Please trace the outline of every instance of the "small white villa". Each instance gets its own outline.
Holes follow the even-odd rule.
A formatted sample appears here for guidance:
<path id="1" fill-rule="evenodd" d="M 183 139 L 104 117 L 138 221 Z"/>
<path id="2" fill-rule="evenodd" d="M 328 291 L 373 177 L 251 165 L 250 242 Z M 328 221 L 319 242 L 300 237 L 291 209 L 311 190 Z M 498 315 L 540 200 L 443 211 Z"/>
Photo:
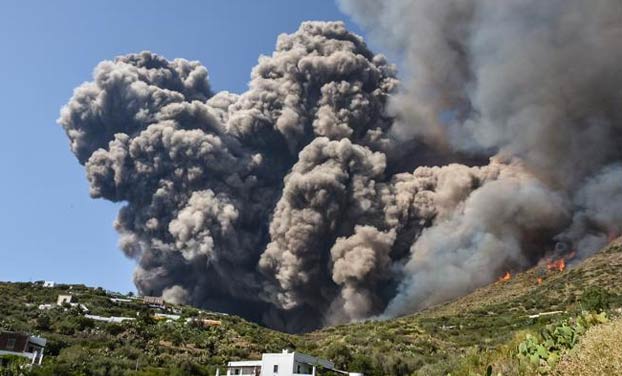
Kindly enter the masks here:
<path id="1" fill-rule="evenodd" d="M 60 306 L 64 304 L 71 304 L 73 299 L 73 296 L 71 295 L 61 295 L 63 294 L 59 295 L 58 294 L 57 301 L 56 305 Z"/>
<path id="2" fill-rule="evenodd" d="M 353 373 L 336 369 L 333 363 L 327 360 L 296 352 L 290 352 L 284 349 L 282 353 L 264 353 L 261 360 L 232 361 L 228 362 L 227 367 L 226 376 L 240 375 L 253 376 L 315 376 L 320 368 L 323 375 L 328 374 L 356 376 L 364 376 L 360 373 Z M 217 370 L 216 376 L 220 376 L 220 370 Z"/>

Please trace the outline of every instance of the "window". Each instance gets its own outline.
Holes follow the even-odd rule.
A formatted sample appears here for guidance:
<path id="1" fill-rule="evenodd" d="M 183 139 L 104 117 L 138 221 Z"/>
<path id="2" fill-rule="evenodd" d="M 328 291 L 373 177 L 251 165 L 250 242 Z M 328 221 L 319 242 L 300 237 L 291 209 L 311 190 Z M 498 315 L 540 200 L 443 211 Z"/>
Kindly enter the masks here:
<path id="1" fill-rule="evenodd" d="M 235 375 L 240 375 L 240 369 L 235 369 L 234 372 Z"/>
<path id="2" fill-rule="evenodd" d="M 14 338 L 8 338 L 7 343 L 7 350 L 13 350 L 15 346 L 16 342 L 16 339 Z"/>
<path id="3" fill-rule="evenodd" d="M 297 372 L 296 373 L 300 374 L 301 372 L 300 371 L 300 367 L 301 369 L 300 365 L 297 365 Z"/>
<path id="4" fill-rule="evenodd" d="M 274 365 L 273 368 L 273 373 L 278 373 L 278 365 Z"/>

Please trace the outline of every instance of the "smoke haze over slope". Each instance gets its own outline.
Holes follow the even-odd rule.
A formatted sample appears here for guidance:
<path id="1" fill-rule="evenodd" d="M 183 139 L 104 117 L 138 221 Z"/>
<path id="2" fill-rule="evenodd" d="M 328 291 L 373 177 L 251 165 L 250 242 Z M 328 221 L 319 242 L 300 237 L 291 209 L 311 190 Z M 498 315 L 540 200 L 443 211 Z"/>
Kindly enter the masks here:
<path id="1" fill-rule="evenodd" d="M 447 1 L 417 0 L 392 2 L 343 0 L 342 5 L 380 41 L 403 51 L 402 84 L 396 79 L 396 69 L 339 22 L 306 22 L 292 35 L 280 35 L 273 55 L 260 58 L 246 93 L 211 92 L 206 69 L 197 62 L 170 60 L 146 51 L 98 64 L 92 81 L 78 87 L 58 118 L 80 163 L 85 166 L 93 197 L 124 203 L 115 223 L 123 253 L 137 261 L 135 283 L 142 293 L 242 315 L 279 329 L 299 330 L 372 317 L 401 315 L 462 294 L 493 280 L 504 270 L 525 268 L 552 251 L 574 248 L 586 255 L 605 242 L 610 232 L 620 231 L 622 184 L 620 163 L 622 76 L 619 67 L 622 15 L 618 2 L 601 0 L 591 7 L 574 0 L 543 5 L 527 0 L 498 4 L 491 1 Z"/>
<path id="2" fill-rule="evenodd" d="M 489 0 L 398 0 L 393 2 L 341 0 L 342 8 L 370 30 L 379 43 L 398 50 L 402 58 L 403 86 L 390 103 L 391 113 L 397 118 L 392 132 L 405 143 L 421 139 L 442 149 L 491 156 L 524 170 L 508 179 L 504 177 L 477 190 L 445 221 L 438 221 L 414 242 L 406 268 L 408 273 L 387 311 L 392 314 L 406 313 L 417 307 L 460 294 L 490 280 L 485 271 L 515 258 L 523 266 L 538 258 L 558 240 L 557 249 L 575 250 L 584 255 L 602 247 L 610 233 L 619 233 L 622 215 L 618 209 L 622 180 L 619 166 L 622 154 L 622 71 L 618 66 L 622 53 L 622 4 L 613 0 L 581 1 L 552 0 L 545 3 L 532 0 L 493 1 Z"/>

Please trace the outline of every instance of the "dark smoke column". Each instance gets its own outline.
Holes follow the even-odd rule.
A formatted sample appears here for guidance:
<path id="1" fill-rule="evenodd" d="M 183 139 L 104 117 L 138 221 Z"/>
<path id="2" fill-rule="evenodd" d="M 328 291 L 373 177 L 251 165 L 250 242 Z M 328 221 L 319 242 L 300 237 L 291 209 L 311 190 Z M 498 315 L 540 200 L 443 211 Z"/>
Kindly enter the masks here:
<path id="1" fill-rule="evenodd" d="M 169 61 L 148 51 L 101 62 L 94 71 L 93 80 L 77 88 L 68 104 L 62 109 L 59 121 L 70 140 L 71 150 L 85 167 L 92 197 L 125 203 L 115 222 L 123 252 L 138 262 L 134 278 L 139 292 L 235 313 L 280 327 L 304 312 L 304 328 L 320 325 L 332 301 L 340 292 L 331 275 L 330 248 L 338 236 L 351 236 L 357 223 L 370 223 L 377 212 L 364 213 L 353 201 L 356 191 L 384 177 L 384 151 L 390 143 L 386 134 L 393 121 L 383 112 L 388 95 L 397 86 L 393 67 L 368 50 L 361 38 L 345 30 L 342 23 L 306 22 L 293 35 L 280 35 L 274 55 L 261 58 L 253 71 L 249 90 L 241 95 L 211 92 L 206 69 L 198 63 L 179 59 Z M 334 211 L 321 214 L 348 219 L 338 228 L 328 223 L 309 222 L 308 250 L 283 242 L 280 222 L 300 211 L 306 212 L 333 207 Z M 307 281 L 291 283 L 299 287 L 297 309 L 278 298 L 290 262 L 282 252 L 296 253 L 296 264 L 308 266 L 309 280 L 301 274 L 290 277 Z M 335 185 L 335 191 L 315 191 L 313 187 Z M 303 216 L 289 221 L 292 227 L 304 224 Z M 301 323 L 294 323 L 288 329 L 301 329 Z M 310 290 L 313 296 L 302 298 Z"/>
<path id="2" fill-rule="evenodd" d="M 389 106 L 396 117 L 393 133 L 405 143 L 421 142 L 450 151 L 466 152 L 478 156 L 490 156 L 506 165 L 498 180 L 476 190 L 446 218 L 436 217 L 433 224 L 413 244 L 399 292 L 387 310 L 388 315 L 404 314 L 420 307 L 462 294 L 489 281 L 491 271 L 512 267 L 507 261 L 527 267 L 552 250 L 574 250 L 583 258 L 606 244 L 607 238 L 622 234 L 622 214 L 620 200 L 622 193 L 622 125 L 622 4 L 616 0 L 518 0 L 508 1 L 486 0 L 338 0 L 343 9 L 366 28 L 376 41 L 393 50 L 402 58 L 402 87 Z"/>
<path id="3" fill-rule="evenodd" d="M 404 85 L 398 88 L 394 67 L 338 22 L 304 22 L 294 34 L 279 36 L 274 54 L 260 57 L 246 93 L 211 92 L 204 66 L 181 59 L 170 61 L 146 51 L 99 63 L 90 82 L 78 87 L 59 118 L 79 162 L 85 166 L 92 196 L 124 204 L 115 223 L 123 253 L 137 261 L 135 281 L 140 292 L 239 315 L 280 329 L 305 330 L 327 324 L 406 314 L 463 294 L 492 281 L 507 270 L 519 271 L 534 264 L 551 252 L 575 249 L 580 257 L 599 249 L 611 234 L 621 233 L 622 161 L 622 26 L 619 1 L 552 0 L 543 5 L 541 1 L 446 0 L 342 0 L 342 5 L 372 30 L 377 39 L 400 49 L 405 60 Z"/>

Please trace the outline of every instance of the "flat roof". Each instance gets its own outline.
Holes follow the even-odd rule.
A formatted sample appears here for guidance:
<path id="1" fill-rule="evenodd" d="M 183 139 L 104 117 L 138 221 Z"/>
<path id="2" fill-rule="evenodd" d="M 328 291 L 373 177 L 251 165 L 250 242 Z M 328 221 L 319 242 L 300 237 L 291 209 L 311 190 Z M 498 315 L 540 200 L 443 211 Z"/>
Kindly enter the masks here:
<path id="1" fill-rule="evenodd" d="M 286 357 L 292 357 L 295 361 L 313 366 L 320 366 L 337 372 L 344 373 L 336 369 L 333 362 L 306 354 L 297 352 L 286 352 L 284 351 L 280 353 L 266 353 L 262 354 L 262 360 L 231 361 L 227 363 L 227 368 L 240 367 L 261 367 L 263 358 Z"/>
<path id="2" fill-rule="evenodd" d="M 261 360 L 248 360 L 246 361 L 232 361 L 228 362 L 228 367 L 255 367 L 263 365 Z"/>
<path id="3" fill-rule="evenodd" d="M 335 366 L 333 362 L 306 354 L 297 352 L 294 352 L 294 359 L 297 361 L 308 364 L 314 366 L 320 365 L 331 370 L 335 370 Z"/>
<path id="4" fill-rule="evenodd" d="M 45 347 L 47 340 L 44 338 L 39 337 L 35 336 L 30 336 L 29 338 L 29 342 L 38 345 L 42 347 Z"/>

